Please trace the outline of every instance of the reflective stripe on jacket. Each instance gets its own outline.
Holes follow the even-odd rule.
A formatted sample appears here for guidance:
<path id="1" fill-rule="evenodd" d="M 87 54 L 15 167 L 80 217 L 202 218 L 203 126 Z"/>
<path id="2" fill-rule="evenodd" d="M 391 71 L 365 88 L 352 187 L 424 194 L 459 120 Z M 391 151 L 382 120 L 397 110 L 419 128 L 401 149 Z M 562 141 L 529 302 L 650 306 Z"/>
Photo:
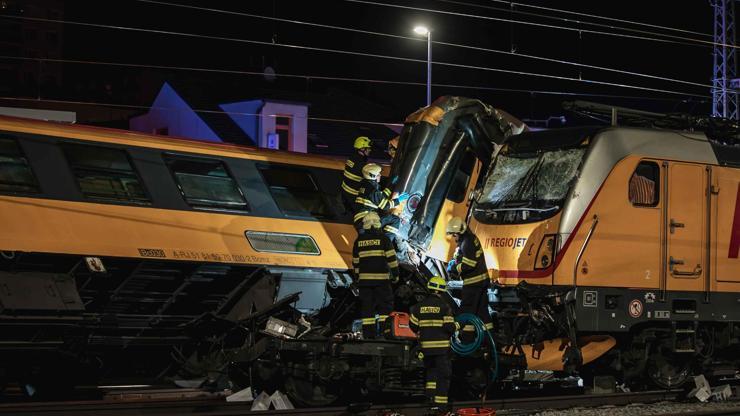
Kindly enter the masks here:
<path id="1" fill-rule="evenodd" d="M 430 295 L 422 301 L 411 308 L 410 321 L 410 328 L 416 332 L 419 336 L 420 345 L 423 353 L 427 355 L 441 354 L 446 352 L 450 347 L 450 339 L 456 330 L 459 330 L 459 324 L 455 322 L 450 306 L 439 295 Z"/>
<path id="2" fill-rule="evenodd" d="M 476 236 L 468 230 L 461 236 L 456 258 L 456 269 L 463 281 L 463 285 L 467 286 L 479 284 L 483 281 L 485 286 L 490 282 L 487 267 L 480 242 Z"/>
<path id="3" fill-rule="evenodd" d="M 398 263 L 392 242 L 378 229 L 370 229 L 359 235 L 354 244 L 353 251 L 353 265 L 354 273 L 360 284 L 372 283 L 374 281 L 387 281 L 399 277 Z"/>
<path id="4" fill-rule="evenodd" d="M 362 180 L 362 169 L 367 163 L 367 157 L 358 153 L 354 153 L 345 163 L 343 175 L 342 190 L 352 199 L 358 195 L 360 184 Z"/>

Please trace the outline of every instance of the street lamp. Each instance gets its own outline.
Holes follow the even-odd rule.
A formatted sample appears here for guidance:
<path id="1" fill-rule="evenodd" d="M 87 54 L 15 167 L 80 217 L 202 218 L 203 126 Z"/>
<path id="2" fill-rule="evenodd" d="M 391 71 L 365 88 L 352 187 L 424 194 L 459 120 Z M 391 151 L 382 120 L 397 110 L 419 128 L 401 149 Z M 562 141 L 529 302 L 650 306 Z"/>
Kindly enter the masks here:
<path id="1" fill-rule="evenodd" d="M 424 26 L 417 26 L 412 30 L 418 34 L 427 37 L 427 106 L 431 105 L 431 88 L 432 66 L 432 51 L 431 47 L 432 43 L 431 38 L 431 30 Z"/>

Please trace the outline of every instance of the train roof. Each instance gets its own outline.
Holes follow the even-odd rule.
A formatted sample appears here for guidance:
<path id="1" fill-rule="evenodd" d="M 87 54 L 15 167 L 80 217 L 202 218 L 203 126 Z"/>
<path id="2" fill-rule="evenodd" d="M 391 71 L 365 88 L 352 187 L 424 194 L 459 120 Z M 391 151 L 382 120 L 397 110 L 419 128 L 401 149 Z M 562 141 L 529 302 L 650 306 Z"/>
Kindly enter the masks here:
<path id="1" fill-rule="evenodd" d="M 69 138 L 88 141 L 154 148 L 166 150 L 188 152 L 214 156 L 231 157 L 287 163 L 297 163 L 315 166 L 343 169 L 344 157 L 329 156 L 308 154 L 225 143 L 217 143 L 181 137 L 154 135 L 131 131 L 102 127 L 54 122 L 7 116 L 0 116 L 0 131 L 8 131 L 49 136 Z"/>
<path id="2" fill-rule="evenodd" d="M 526 151 L 538 149 L 556 148 L 578 144 L 586 137 L 601 137 L 620 141 L 623 148 L 639 153 L 645 152 L 645 156 L 671 158 L 736 167 L 740 167 L 740 146 L 726 143 L 721 140 L 714 140 L 702 131 L 693 131 L 644 127 L 622 126 L 585 126 L 526 132 L 512 137 L 508 142 L 509 146 L 520 151 Z"/>

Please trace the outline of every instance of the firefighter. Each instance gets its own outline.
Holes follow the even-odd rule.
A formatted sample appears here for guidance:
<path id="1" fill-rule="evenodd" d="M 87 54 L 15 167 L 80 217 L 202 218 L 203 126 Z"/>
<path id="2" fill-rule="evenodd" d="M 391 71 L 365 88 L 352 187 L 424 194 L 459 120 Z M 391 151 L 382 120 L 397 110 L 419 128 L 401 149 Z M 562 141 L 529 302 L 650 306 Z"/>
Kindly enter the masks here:
<path id="1" fill-rule="evenodd" d="M 391 159 L 391 162 L 395 157 L 397 152 L 399 141 L 399 136 L 395 136 L 395 137 L 391 139 L 388 143 L 388 145 L 387 152 Z"/>
<path id="2" fill-rule="evenodd" d="M 399 278 L 399 269 L 394 247 L 390 241 L 382 232 L 380 219 L 376 212 L 369 212 L 362 219 L 365 232 L 358 236 L 353 248 L 353 263 L 355 279 L 359 288 L 360 316 L 362 320 L 363 338 L 372 339 L 378 336 L 378 326 L 382 327 L 389 314 L 393 309 L 393 294 L 391 282 L 397 282 Z"/>
<path id="3" fill-rule="evenodd" d="M 354 201 L 359 191 L 360 183 L 362 180 L 362 169 L 366 164 L 371 150 L 372 144 L 371 140 L 365 136 L 360 136 L 355 139 L 353 146 L 356 152 L 346 160 L 343 174 L 342 191 L 342 199 L 347 211 L 353 212 L 354 206 Z"/>
<path id="4" fill-rule="evenodd" d="M 446 282 L 442 277 L 434 276 L 428 282 L 427 287 L 431 292 L 425 299 L 411 308 L 410 321 L 410 328 L 418 334 L 421 348 L 421 354 L 424 364 L 426 377 L 425 392 L 431 403 L 443 411 L 448 410 L 448 394 L 451 372 L 451 360 L 450 339 L 459 328 L 459 324 L 455 321 L 450 307 L 439 294 L 446 290 Z"/>
<path id="5" fill-rule="evenodd" d="M 406 193 L 393 199 L 390 189 L 386 188 L 381 191 L 379 182 L 381 177 L 381 167 L 373 163 L 367 163 L 362 171 L 362 180 L 358 195 L 355 199 L 354 216 L 354 223 L 358 233 L 362 233 L 364 228 L 363 223 L 363 219 L 368 213 L 374 212 L 383 217 L 381 219 L 383 230 L 391 241 L 395 240 L 400 224 L 400 218 L 390 211 L 409 197 Z"/>
<path id="6" fill-rule="evenodd" d="M 464 220 L 459 217 L 453 217 L 448 223 L 446 230 L 447 234 L 455 238 L 457 245 L 455 255 L 448 265 L 448 271 L 456 272 L 463 281 L 462 298 L 460 309 L 462 313 L 469 313 L 479 316 L 488 331 L 492 331 L 493 327 L 492 319 L 488 310 L 488 289 L 491 285 L 487 267 L 479 239 L 468 229 Z M 462 330 L 461 341 L 470 343 L 475 337 L 473 325 L 466 325 Z"/>

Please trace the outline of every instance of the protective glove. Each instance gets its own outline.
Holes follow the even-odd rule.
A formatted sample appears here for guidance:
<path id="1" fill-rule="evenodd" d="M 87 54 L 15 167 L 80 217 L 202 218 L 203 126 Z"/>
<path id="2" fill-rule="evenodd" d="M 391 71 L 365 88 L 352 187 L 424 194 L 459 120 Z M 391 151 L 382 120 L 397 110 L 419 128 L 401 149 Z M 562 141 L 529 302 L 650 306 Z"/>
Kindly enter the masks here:
<path id="1" fill-rule="evenodd" d="M 454 270 L 457 263 L 456 259 L 452 258 L 448 263 L 446 270 L 449 274 L 450 273 Z"/>
<path id="2" fill-rule="evenodd" d="M 398 196 L 398 198 L 399 202 L 403 202 L 409 199 L 410 197 L 411 196 L 407 193 L 403 193 Z"/>

